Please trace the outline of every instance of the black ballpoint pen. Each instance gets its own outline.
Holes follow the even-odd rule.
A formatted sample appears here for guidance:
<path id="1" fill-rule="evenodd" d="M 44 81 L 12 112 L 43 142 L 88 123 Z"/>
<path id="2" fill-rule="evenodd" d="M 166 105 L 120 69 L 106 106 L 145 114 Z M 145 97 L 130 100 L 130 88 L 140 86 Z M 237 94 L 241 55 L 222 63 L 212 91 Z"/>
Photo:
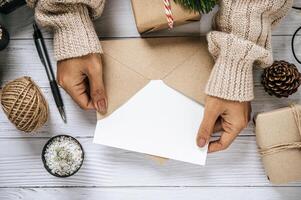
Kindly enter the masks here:
<path id="1" fill-rule="evenodd" d="M 34 30 L 33 38 L 34 38 L 35 45 L 39 55 L 41 61 L 45 68 L 50 84 L 52 92 L 56 105 L 63 120 L 66 124 L 66 117 L 63 103 L 59 89 L 54 75 L 49 57 L 45 43 L 41 32 L 36 24 L 34 22 L 33 26 Z"/>

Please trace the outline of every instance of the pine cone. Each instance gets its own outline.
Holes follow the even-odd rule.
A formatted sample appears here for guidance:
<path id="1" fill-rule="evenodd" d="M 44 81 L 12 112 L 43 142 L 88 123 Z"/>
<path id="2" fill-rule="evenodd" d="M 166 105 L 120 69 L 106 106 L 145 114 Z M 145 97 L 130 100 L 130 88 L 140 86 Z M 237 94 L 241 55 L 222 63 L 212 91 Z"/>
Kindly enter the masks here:
<path id="1" fill-rule="evenodd" d="M 273 95 L 280 98 L 283 97 L 287 97 L 296 92 L 301 83 L 301 75 L 295 65 L 287 62 L 285 61 L 276 61 L 269 67 L 264 69 L 264 71 L 262 75 L 262 83 L 264 87 L 266 92 L 271 95 Z"/>

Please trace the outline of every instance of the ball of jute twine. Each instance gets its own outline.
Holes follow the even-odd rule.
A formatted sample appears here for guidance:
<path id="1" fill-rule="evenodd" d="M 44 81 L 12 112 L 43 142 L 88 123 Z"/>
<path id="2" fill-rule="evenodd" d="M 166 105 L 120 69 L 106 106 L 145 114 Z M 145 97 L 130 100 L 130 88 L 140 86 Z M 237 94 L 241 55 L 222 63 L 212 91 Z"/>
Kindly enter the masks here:
<path id="1" fill-rule="evenodd" d="M 17 129 L 28 133 L 36 130 L 44 125 L 48 119 L 49 113 L 48 105 L 41 91 L 37 85 L 32 81 L 30 77 L 21 77 L 6 84 L 3 88 L 0 94 L 0 98 L 2 107 L 6 115 L 11 122 L 15 125 Z"/>

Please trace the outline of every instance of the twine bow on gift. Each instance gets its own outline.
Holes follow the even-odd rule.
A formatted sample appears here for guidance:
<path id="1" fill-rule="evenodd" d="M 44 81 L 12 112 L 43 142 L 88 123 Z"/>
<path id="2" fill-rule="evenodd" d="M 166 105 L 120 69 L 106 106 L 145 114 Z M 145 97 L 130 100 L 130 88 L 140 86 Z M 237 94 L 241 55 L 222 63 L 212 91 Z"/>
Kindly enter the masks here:
<path id="1" fill-rule="evenodd" d="M 270 155 L 276 153 L 291 149 L 300 149 L 301 151 L 301 141 L 299 142 L 284 143 L 271 146 L 264 149 L 260 149 L 259 152 L 261 155 L 262 156 Z M 298 132 L 300 135 L 301 137 L 301 114 L 299 110 L 295 105 L 292 105 L 290 106 L 293 113 L 294 119 L 297 126 Z"/>

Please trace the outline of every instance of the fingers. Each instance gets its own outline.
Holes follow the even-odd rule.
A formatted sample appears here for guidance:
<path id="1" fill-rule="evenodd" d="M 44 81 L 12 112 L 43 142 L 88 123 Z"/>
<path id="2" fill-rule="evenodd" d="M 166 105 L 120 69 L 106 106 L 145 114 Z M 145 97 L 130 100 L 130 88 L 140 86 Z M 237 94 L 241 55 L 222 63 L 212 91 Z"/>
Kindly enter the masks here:
<path id="1" fill-rule="evenodd" d="M 209 141 L 211 135 L 214 131 L 216 122 L 219 116 L 219 111 L 212 106 L 208 105 L 210 106 L 206 106 L 205 109 L 204 117 L 197 135 L 197 145 L 200 147 L 204 147 Z"/>
<path id="2" fill-rule="evenodd" d="M 80 107 L 86 110 L 96 108 L 100 113 L 105 114 L 107 109 L 107 100 L 103 82 L 102 73 L 102 67 L 101 58 L 100 54 L 91 54 L 76 58 L 72 58 L 61 61 L 58 62 L 57 69 L 57 78 L 59 83 Z"/>
<path id="3" fill-rule="evenodd" d="M 223 131 L 223 130 L 221 122 L 221 118 L 219 117 L 216 122 L 214 127 L 213 132 L 214 133 L 218 132 Z"/>
<path id="4" fill-rule="evenodd" d="M 90 110 L 94 109 L 93 103 L 92 102 L 89 97 L 87 93 L 87 85 L 85 82 L 81 82 L 81 83 L 75 86 L 62 86 L 65 90 L 78 105 L 84 110 Z"/>
<path id="5" fill-rule="evenodd" d="M 222 119 L 222 127 L 224 131 L 223 132 L 219 140 L 214 141 L 210 142 L 208 149 L 208 152 L 211 153 L 224 150 L 228 148 L 232 143 L 238 135 L 243 129 L 247 127 L 248 123 L 248 121 L 244 121 L 242 116 L 241 121 L 236 120 L 235 122 L 225 121 L 227 120 Z"/>
<path id="6" fill-rule="evenodd" d="M 208 148 L 208 152 L 211 153 L 224 150 L 228 148 L 234 140 L 238 134 L 239 133 L 233 133 L 223 132 L 219 140 L 218 140 L 211 142 L 210 143 Z"/>
<path id="7" fill-rule="evenodd" d="M 107 111 L 107 99 L 104 85 L 102 75 L 102 66 L 100 58 L 97 62 L 93 63 L 95 65 L 93 66 L 89 66 L 91 67 L 87 74 L 89 82 L 90 90 L 90 95 L 94 106 L 97 110 L 99 112 L 104 115 Z"/>
<path id="8" fill-rule="evenodd" d="M 80 71 L 81 66 L 76 62 L 76 59 L 68 59 L 70 60 L 66 60 L 58 62 L 57 69 L 57 79 L 59 84 L 71 97 L 82 109 L 87 110 L 94 109 L 94 107 L 87 93 L 87 90 L 88 86 L 84 76 Z"/>

